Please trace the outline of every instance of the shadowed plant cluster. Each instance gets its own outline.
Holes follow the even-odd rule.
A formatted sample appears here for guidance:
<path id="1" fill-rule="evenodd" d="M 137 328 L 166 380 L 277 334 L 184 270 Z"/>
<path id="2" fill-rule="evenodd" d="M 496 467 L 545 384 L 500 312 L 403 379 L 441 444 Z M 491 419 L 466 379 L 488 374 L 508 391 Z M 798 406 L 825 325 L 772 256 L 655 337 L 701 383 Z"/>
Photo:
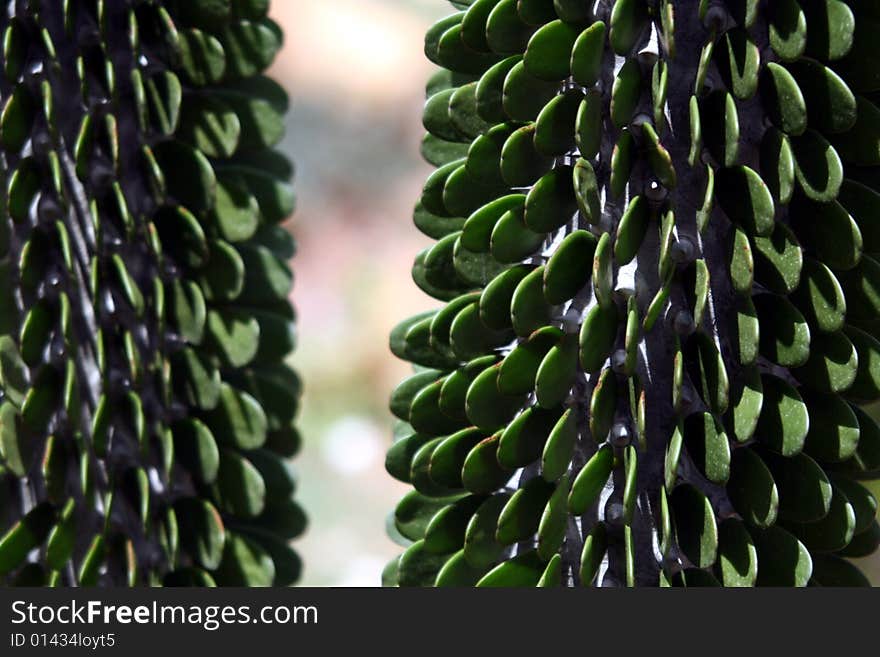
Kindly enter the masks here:
<path id="1" fill-rule="evenodd" d="M 288 299 L 293 276 L 285 263 L 295 246 L 281 223 L 293 210 L 290 163 L 273 148 L 281 138 L 288 100 L 282 88 L 263 74 L 283 42 L 279 28 L 267 15 L 269 0 L 12 0 L 0 9 L 2 52 L 0 135 L 0 391 L 0 582 L 28 585 L 287 585 L 298 579 L 300 559 L 287 543 L 303 530 L 306 519 L 293 498 L 296 481 L 287 463 L 301 442 L 293 424 L 300 392 L 299 380 L 283 361 L 294 346 L 294 313 Z"/>

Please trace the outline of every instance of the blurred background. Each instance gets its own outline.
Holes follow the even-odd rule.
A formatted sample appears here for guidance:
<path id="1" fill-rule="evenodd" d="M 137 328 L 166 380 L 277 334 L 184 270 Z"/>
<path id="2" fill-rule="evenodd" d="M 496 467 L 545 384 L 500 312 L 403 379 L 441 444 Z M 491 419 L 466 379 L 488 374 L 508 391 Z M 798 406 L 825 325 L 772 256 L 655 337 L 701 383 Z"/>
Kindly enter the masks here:
<path id="1" fill-rule="evenodd" d="M 411 282 L 410 267 L 417 252 L 432 242 L 412 226 L 412 209 L 430 169 L 419 156 L 424 85 L 433 67 L 422 54 L 424 32 L 433 21 L 454 11 L 446 0 L 274 0 L 271 14 L 285 31 L 285 46 L 269 73 L 287 88 L 292 104 L 283 150 L 295 160 L 298 208 L 290 225 L 300 247 L 293 264 L 295 275 L 294 302 L 298 310 L 300 342 L 293 360 L 305 383 L 300 425 L 305 444 L 295 463 L 301 477 L 298 498 L 310 514 L 310 529 L 296 544 L 305 561 L 303 586 L 378 586 L 383 565 L 402 550 L 384 535 L 386 517 L 408 488 L 384 473 L 384 453 L 391 441 L 391 417 L 386 404 L 392 388 L 411 371 L 388 352 L 388 333 L 401 319 L 438 305 Z M 880 585 L 880 557 L 860 565 Z"/>
<path id="2" fill-rule="evenodd" d="M 389 353 L 387 336 L 396 322 L 436 304 L 413 284 L 409 273 L 414 255 L 431 242 L 412 226 L 412 209 L 430 169 L 419 157 L 424 86 L 432 66 L 422 54 L 424 31 L 434 20 L 453 11 L 444 0 L 274 0 L 271 15 L 285 30 L 285 46 L 269 73 L 285 86 L 292 100 L 286 139 L 281 148 L 295 160 L 298 206 L 290 225 L 300 247 L 293 263 L 300 340 L 293 361 L 306 384 L 300 421 L 305 447 L 295 461 L 301 480 L 298 498 L 310 514 L 309 532 L 296 543 L 306 563 L 302 584 L 321 586 L 378 586 L 383 565 L 402 550 L 385 536 L 385 518 L 408 489 L 384 473 L 384 453 L 391 440 L 391 416 L 386 407 L 390 391 L 410 370 Z"/>

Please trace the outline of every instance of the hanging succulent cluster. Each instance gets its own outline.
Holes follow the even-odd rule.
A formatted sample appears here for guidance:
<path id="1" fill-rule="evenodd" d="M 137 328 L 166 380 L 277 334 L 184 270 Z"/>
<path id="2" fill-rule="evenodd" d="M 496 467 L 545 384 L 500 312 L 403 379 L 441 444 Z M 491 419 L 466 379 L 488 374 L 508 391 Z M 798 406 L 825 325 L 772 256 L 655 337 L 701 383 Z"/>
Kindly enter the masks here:
<path id="1" fill-rule="evenodd" d="M 437 242 L 417 257 L 412 274 L 418 286 L 446 306 L 403 322 L 391 334 L 392 352 L 418 367 L 394 392 L 390 409 L 402 421 L 386 461 L 389 473 L 414 486 L 393 512 L 393 532 L 411 544 L 385 571 L 385 583 L 405 585 L 817 585 L 867 583 L 847 558 L 872 553 L 880 540 L 875 499 L 858 481 L 880 473 L 880 427 L 859 405 L 880 399 L 880 263 L 880 9 L 880 3 L 851 0 L 477 0 L 451 3 L 460 11 L 434 25 L 426 36 L 426 55 L 442 68 L 428 83 L 423 154 L 435 166 L 415 211 L 415 225 Z"/>
<path id="2" fill-rule="evenodd" d="M 262 74 L 282 44 L 280 30 L 266 15 L 269 0 L 14 0 L 0 8 L 2 51 L 0 138 L 0 379 L 0 582 L 33 585 L 286 585 L 297 579 L 301 561 L 287 543 L 304 529 L 304 515 L 292 498 L 295 482 L 285 460 L 296 452 L 300 440 L 292 424 L 300 395 L 297 376 L 282 362 L 293 346 L 293 311 L 287 299 L 293 278 L 285 263 L 295 247 L 280 223 L 292 210 L 291 165 L 271 147 L 281 139 L 287 99 L 281 87 Z"/>

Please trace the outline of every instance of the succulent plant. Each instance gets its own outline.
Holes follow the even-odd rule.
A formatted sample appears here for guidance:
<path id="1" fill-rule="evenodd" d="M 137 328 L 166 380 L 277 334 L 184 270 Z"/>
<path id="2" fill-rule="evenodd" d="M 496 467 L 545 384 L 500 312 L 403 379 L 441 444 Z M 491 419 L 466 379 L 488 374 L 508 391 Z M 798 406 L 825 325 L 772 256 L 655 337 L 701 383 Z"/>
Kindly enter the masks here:
<path id="1" fill-rule="evenodd" d="M 392 395 L 391 410 L 400 420 L 386 463 L 391 475 L 414 486 L 394 511 L 390 531 L 408 547 L 384 571 L 385 584 L 482 586 L 593 585 L 865 585 L 865 576 L 847 559 L 872 553 L 880 540 L 874 496 L 858 481 L 880 474 L 880 427 L 862 406 L 880 399 L 880 234 L 874 225 L 880 214 L 880 4 L 853 0 L 477 0 L 452 3 L 459 11 L 429 29 L 424 51 L 440 68 L 427 85 L 422 153 L 434 166 L 415 211 L 415 225 L 437 242 L 417 256 L 412 276 L 420 288 L 446 305 L 403 322 L 391 333 L 391 351 L 417 367 Z"/>
<path id="2" fill-rule="evenodd" d="M 300 441 L 293 425 L 301 386 L 284 359 L 293 346 L 293 310 L 287 299 L 293 278 L 285 262 L 295 248 L 281 221 L 292 211 L 291 164 L 272 148 L 282 136 L 287 99 L 281 87 L 263 74 L 281 45 L 280 28 L 267 17 L 267 0 L 12 0 L 1 9 L 2 54 L 0 136 L 0 256 L 0 582 L 30 585 L 285 585 L 297 579 L 301 561 L 287 543 L 304 528 L 304 515 L 292 498 L 296 482 L 285 460 L 296 452 Z"/>

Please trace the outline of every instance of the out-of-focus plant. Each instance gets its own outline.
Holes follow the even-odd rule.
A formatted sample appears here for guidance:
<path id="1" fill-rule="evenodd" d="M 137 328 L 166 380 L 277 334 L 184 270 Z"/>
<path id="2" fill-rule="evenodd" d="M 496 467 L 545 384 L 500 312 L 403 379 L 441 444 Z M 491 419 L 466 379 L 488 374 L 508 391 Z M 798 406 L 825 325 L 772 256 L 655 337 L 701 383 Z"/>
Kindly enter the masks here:
<path id="1" fill-rule="evenodd" d="M 288 299 L 292 278 L 285 261 L 294 253 L 293 241 L 280 224 L 293 208 L 290 163 L 272 148 L 282 136 L 288 97 L 275 82 L 263 75 L 283 41 L 277 25 L 267 17 L 268 0 L 12 0 L 0 10 L 2 45 L 0 163 L 3 214 L 0 223 L 0 578 L 7 583 L 37 585 L 286 585 L 297 579 L 301 561 L 287 543 L 305 527 L 304 515 L 292 498 L 296 482 L 285 462 L 300 446 L 293 422 L 301 386 L 283 360 L 294 346 L 293 311 Z"/>

